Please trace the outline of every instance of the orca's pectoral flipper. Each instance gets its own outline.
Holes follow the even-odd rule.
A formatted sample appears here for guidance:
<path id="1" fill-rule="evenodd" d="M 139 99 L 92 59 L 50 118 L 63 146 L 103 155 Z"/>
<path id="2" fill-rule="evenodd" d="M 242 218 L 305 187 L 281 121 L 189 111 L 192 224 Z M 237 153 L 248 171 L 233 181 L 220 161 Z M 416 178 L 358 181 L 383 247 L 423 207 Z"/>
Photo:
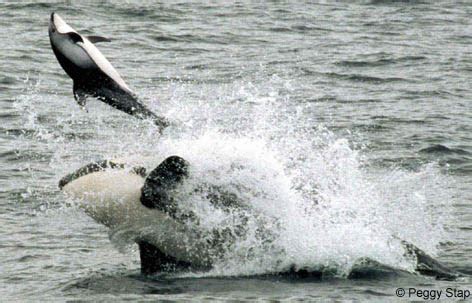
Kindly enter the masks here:
<path id="1" fill-rule="evenodd" d="M 416 267 L 416 271 L 421 274 L 427 276 L 432 276 L 437 279 L 444 280 L 452 280 L 465 275 L 457 271 L 448 267 L 427 254 L 425 252 L 414 245 L 406 241 L 402 241 L 408 255 L 413 256 L 417 261 Z"/>
<path id="2" fill-rule="evenodd" d="M 140 200 L 143 205 L 149 208 L 155 208 L 165 212 L 170 215 L 174 215 L 176 211 L 176 206 L 172 198 L 169 194 L 169 192 L 175 189 L 178 183 L 188 176 L 189 163 L 181 157 L 175 156 L 170 156 L 161 163 L 150 173 L 146 179 L 142 190 L 142 194 Z"/>
<path id="3" fill-rule="evenodd" d="M 191 268 L 191 264 L 183 261 L 179 261 L 173 257 L 167 255 L 163 253 L 155 246 L 144 241 L 137 242 L 139 247 L 141 266 L 141 273 L 147 275 L 155 274 L 161 272 L 169 272 L 178 270 L 182 270 Z"/>

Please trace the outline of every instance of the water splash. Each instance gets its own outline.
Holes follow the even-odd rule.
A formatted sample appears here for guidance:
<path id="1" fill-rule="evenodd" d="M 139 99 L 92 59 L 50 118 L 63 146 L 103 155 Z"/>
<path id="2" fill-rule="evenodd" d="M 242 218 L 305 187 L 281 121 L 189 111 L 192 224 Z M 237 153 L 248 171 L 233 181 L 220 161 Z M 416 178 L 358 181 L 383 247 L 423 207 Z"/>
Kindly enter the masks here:
<path id="1" fill-rule="evenodd" d="M 291 268 L 334 268 L 338 275 L 345 276 L 358 259 L 367 257 L 399 269 L 413 270 L 414 263 L 406 257 L 399 240 L 407 240 L 435 256 L 439 243 L 447 238 L 445 227 L 449 219 L 449 194 L 447 190 L 449 180 L 434 164 L 426 165 L 416 171 L 407 171 L 394 168 L 388 170 L 364 166 L 364 151 L 353 148 L 354 143 L 328 130 L 310 117 L 309 108 L 303 104 L 293 104 L 290 99 L 291 86 L 275 76 L 264 89 L 249 83 L 237 83 L 216 88 L 204 85 L 191 101 L 183 102 L 179 98 L 195 88 L 177 83 L 169 87 L 167 99 L 163 98 L 162 110 L 178 122 L 159 138 L 149 123 L 129 119 L 125 116 L 110 112 L 109 108 L 101 104 L 93 104 L 88 115 L 53 115 L 51 125 L 45 125 L 33 114 L 29 124 L 35 131 L 34 136 L 44 149 L 53 151 L 48 166 L 57 173 L 54 181 L 74 168 L 99 158 L 124 157 L 131 163 L 153 168 L 168 155 L 180 155 L 192 164 L 192 173 L 189 183 L 177 193 L 183 210 L 192 212 L 194 216 L 187 224 L 198 224 L 208 243 L 217 243 L 211 252 L 215 268 L 207 275 L 248 275 L 275 272 Z M 248 207 L 227 211 L 211 204 L 215 187 L 231 195 Z M 118 246 L 130 242 L 138 231 L 122 231 L 111 231 Z M 36 99 L 36 103 L 27 105 L 31 113 L 52 100 Z M 61 97 L 51 103 L 63 103 Z M 282 84 L 283 89 L 273 90 Z"/>
<path id="2" fill-rule="evenodd" d="M 318 139 L 317 149 L 305 153 L 304 157 L 297 157 L 295 153 L 289 158 L 273 150 L 274 142 L 267 143 L 261 139 L 238 138 L 216 132 L 210 132 L 197 139 L 189 140 L 163 139 L 160 146 L 160 154 L 178 154 L 193 164 L 192 177 L 186 189 L 182 189 L 178 196 L 182 208 L 197 215 L 199 227 L 208 232 L 209 242 L 218 241 L 225 232 L 233 235 L 225 244 L 224 251 L 214 252 L 215 265 L 211 275 L 247 275 L 282 271 L 291 268 L 335 268 L 339 275 L 347 275 L 355 262 L 362 258 L 367 257 L 392 267 L 413 271 L 414 261 L 405 257 L 401 240 L 409 240 L 434 255 L 437 251 L 437 246 L 446 234 L 443 228 L 447 212 L 447 196 L 433 198 L 431 193 L 443 191 L 446 184 L 437 166 L 427 165 L 417 172 L 394 171 L 372 173 L 362 168 L 359 153 L 351 149 L 347 140 L 337 138 L 326 129 L 318 128 L 311 135 Z M 233 194 L 251 207 L 250 211 L 245 209 L 227 212 L 211 206 L 211 189 L 208 184 Z M 238 231 L 244 225 L 244 232 Z"/>

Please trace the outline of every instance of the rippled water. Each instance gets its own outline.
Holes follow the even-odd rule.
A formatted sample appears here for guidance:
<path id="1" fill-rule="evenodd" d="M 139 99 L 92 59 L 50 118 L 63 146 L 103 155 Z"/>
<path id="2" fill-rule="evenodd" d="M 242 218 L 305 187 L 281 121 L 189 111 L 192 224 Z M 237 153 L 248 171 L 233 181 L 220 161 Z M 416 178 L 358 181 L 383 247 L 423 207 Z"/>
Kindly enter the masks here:
<path id="1" fill-rule="evenodd" d="M 242 299 L 351 299 L 394 300 L 396 287 L 472 289 L 469 278 L 449 282 L 411 275 L 346 278 L 355 258 L 366 256 L 403 270 L 411 267 L 391 242 L 394 235 L 410 241 L 453 268 L 470 274 L 471 231 L 472 117 L 470 106 L 472 74 L 472 6 L 468 2 L 428 1 L 361 1 L 354 3 L 325 3 L 306 5 L 284 3 L 246 4 L 177 3 L 172 5 L 138 1 L 87 3 L 1 2 L 0 15 L 2 50 L 0 76 L 1 129 L 0 136 L 0 288 L 4 300 L 110 299 Z M 277 216 L 286 218 L 282 236 L 277 239 L 287 256 L 259 247 L 257 242 L 239 243 L 239 249 L 256 248 L 256 257 L 248 261 L 235 253 L 211 272 L 141 277 L 136 249 L 122 244 L 103 226 L 97 224 L 63 197 L 56 185 L 60 178 L 74 169 L 99 158 L 124 157 L 153 168 L 167 155 L 176 153 L 190 160 L 206 181 L 236 181 L 249 188 L 251 203 L 262 203 Z M 48 43 L 47 28 L 50 12 L 55 11 L 82 33 L 104 35 L 114 40 L 98 46 L 148 107 L 172 120 L 174 124 L 161 137 L 148 122 L 138 121 L 91 99 L 86 112 L 79 109 L 72 96 L 72 84 L 55 59 Z M 264 276 L 284 259 L 300 266 L 333 266 L 336 274 L 322 279 Z M 243 163 L 241 170 L 225 171 L 228 167 Z M 262 199 L 257 193 L 270 193 Z"/>

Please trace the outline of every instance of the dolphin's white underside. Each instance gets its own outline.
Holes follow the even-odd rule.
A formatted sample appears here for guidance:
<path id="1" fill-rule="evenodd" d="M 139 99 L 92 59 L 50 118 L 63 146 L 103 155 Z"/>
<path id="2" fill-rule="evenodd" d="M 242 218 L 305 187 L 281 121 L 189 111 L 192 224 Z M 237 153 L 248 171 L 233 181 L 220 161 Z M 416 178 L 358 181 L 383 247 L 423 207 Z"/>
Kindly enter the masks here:
<path id="1" fill-rule="evenodd" d="M 112 229 L 123 229 L 134 233 L 135 241 L 143 240 L 157 247 L 164 253 L 197 266 L 205 266 L 209 256 L 204 244 L 200 239 L 197 232 L 190 230 L 182 224 L 177 222 L 163 212 L 143 206 L 140 201 L 141 190 L 145 179 L 138 175 L 122 170 L 109 170 L 107 171 L 97 172 L 83 176 L 65 185 L 63 189 L 67 196 L 74 199 L 85 212 L 96 221 Z"/>

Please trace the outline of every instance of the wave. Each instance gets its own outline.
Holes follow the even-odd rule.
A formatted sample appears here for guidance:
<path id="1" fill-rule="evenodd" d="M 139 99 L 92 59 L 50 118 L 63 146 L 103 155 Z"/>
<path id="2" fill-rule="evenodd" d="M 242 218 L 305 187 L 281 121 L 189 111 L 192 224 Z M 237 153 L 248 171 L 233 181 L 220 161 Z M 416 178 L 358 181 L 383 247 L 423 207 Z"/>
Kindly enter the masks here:
<path id="1" fill-rule="evenodd" d="M 436 154 L 453 155 L 453 154 L 458 155 L 471 155 L 472 153 L 466 150 L 458 148 L 451 148 L 441 144 L 436 144 L 419 150 L 420 153 L 432 154 Z"/>
<path id="2" fill-rule="evenodd" d="M 428 58 L 424 56 L 403 56 L 405 57 L 393 58 L 384 58 L 372 60 L 347 60 L 339 61 L 334 64 L 347 67 L 375 67 L 392 65 L 400 63 L 414 61 L 414 62 L 418 61 L 422 61 Z"/>
<path id="3" fill-rule="evenodd" d="M 347 74 L 335 72 L 320 72 L 314 71 L 306 67 L 303 67 L 299 69 L 306 75 L 320 75 L 336 79 L 349 81 L 354 82 L 362 82 L 376 84 L 383 84 L 395 82 L 414 82 L 413 80 L 405 78 L 399 77 L 380 77 L 353 73 Z"/>

